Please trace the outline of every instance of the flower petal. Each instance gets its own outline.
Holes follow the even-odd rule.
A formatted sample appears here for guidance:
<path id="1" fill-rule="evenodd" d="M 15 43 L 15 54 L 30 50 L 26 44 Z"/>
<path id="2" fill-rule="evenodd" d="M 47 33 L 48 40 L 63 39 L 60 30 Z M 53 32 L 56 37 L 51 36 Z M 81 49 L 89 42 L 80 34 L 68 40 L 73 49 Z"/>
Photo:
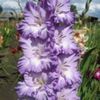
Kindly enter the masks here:
<path id="1" fill-rule="evenodd" d="M 24 13 L 24 18 L 21 23 L 20 22 L 18 26 L 17 24 L 17 29 L 19 32 L 20 33 L 25 37 L 33 36 L 35 38 L 39 37 L 43 39 L 47 38 L 47 27 L 45 23 L 47 22 L 45 22 L 46 18 L 46 11 L 42 8 L 30 1 L 28 3 L 27 1 L 26 7 Z"/>

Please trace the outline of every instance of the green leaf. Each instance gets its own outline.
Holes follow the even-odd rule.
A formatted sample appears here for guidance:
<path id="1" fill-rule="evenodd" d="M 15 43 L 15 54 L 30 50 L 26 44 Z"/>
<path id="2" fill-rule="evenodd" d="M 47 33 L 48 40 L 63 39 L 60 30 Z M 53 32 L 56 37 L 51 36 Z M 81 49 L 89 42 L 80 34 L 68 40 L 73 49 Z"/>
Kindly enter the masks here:
<path id="1" fill-rule="evenodd" d="M 80 66 L 81 69 L 85 64 L 87 61 L 87 60 L 91 54 L 96 48 L 96 47 L 91 48 L 93 49 L 88 50 L 85 54 Z"/>

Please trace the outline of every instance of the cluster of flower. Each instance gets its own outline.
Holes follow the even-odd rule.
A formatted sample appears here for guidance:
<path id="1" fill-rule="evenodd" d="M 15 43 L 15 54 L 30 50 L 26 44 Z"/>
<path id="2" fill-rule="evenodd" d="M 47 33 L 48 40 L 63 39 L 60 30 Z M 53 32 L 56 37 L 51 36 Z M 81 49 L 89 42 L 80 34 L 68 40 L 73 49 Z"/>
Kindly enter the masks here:
<path id="1" fill-rule="evenodd" d="M 81 51 L 81 56 L 85 56 L 84 55 L 88 48 L 86 45 L 87 42 L 89 38 L 89 36 L 87 36 L 87 32 L 88 33 L 91 31 L 86 27 L 82 27 L 82 29 L 74 30 L 74 38 L 76 42 L 76 44 L 77 42 L 82 50 Z"/>
<path id="2" fill-rule="evenodd" d="M 77 44 L 74 40 L 72 32 L 72 27 L 74 23 L 75 19 L 74 15 L 75 14 L 70 11 L 70 1 L 68 0 L 39 0 L 41 1 L 37 4 L 32 2 L 33 1 L 28 1 L 25 8 L 24 15 L 24 19 L 18 24 L 17 29 L 20 34 L 19 41 L 21 47 L 23 52 L 23 56 L 19 59 L 18 65 L 18 69 L 21 75 L 23 76 L 24 80 L 18 83 L 18 85 L 16 88 L 17 93 L 20 100 L 77 100 L 81 99 L 77 96 L 77 91 L 79 86 L 81 82 L 81 75 L 79 71 L 78 72 L 78 67 L 80 56 L 80 49 Z"/>

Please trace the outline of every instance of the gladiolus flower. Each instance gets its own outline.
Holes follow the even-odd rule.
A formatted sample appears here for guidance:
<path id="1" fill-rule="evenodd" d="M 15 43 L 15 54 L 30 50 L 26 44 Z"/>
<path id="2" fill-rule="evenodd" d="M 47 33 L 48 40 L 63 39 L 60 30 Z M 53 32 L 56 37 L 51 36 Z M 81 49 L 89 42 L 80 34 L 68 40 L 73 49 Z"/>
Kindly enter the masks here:
<path id="1" fill-rule="evenodd" d="M 31 2 L 33 1 L 28 1 L 25 8 L 24 15 L 24 19 L 17 25 L 17 29 L 20 34 L 19 41 L 23 54 L 21 58 L 20 58 L 18 62 L 18 66 L 17 66 L 20 73 L 24 77 L 23 81 L 19 82 L 16 88 L 16 89 L 19 99 L 36 100 L 77 100 L 81 99 L 77 96 L 77 91 L 79 86 L 81 82 L 81 75 L 77 68 L 79 64 L 80 56 L 80 49 L 76 42 L 75 42 L 73 33 L 72 28 L 72 26 L 75 20 L 74 14 L 70 11 L 70 4 L 69 0 L 41 0 L 38 4 Z"/>

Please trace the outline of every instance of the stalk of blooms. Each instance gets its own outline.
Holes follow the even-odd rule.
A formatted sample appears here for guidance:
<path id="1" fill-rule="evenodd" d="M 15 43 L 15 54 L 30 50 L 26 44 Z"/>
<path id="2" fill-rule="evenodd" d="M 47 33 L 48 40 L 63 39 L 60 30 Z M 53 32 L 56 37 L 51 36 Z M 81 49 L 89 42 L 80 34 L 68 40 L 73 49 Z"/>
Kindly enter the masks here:
<path id="1" fill-rule="evenodd" d="M 40 0 L 40 2 L 36 4 L 37 3 L 33 3 L 31 0 L 27 2 L 24 13 L 24 19 L 17 25 L 17 29 L 20 35 L 19 40 L 20 46 L 23 52 L 23 56 L 19 59 L 18 64 L 18 69 L 21 75 L 23 76 L 24 80 L 18 83 L 16 87 L 17 95 L 18 93 L 18 98 L 21 100 L 72 100 L 80 100 L 80 99 L 77 95 L 77 91 L 79 86 L 81 82 L 81 75 L 79 71 L 78 72 L 78 68 L 80 57 L 80 49 L 74 39 L 73 33 L 72 26 L 75 20 L 74 14 L 70 11 L 70 0 Z"/>

